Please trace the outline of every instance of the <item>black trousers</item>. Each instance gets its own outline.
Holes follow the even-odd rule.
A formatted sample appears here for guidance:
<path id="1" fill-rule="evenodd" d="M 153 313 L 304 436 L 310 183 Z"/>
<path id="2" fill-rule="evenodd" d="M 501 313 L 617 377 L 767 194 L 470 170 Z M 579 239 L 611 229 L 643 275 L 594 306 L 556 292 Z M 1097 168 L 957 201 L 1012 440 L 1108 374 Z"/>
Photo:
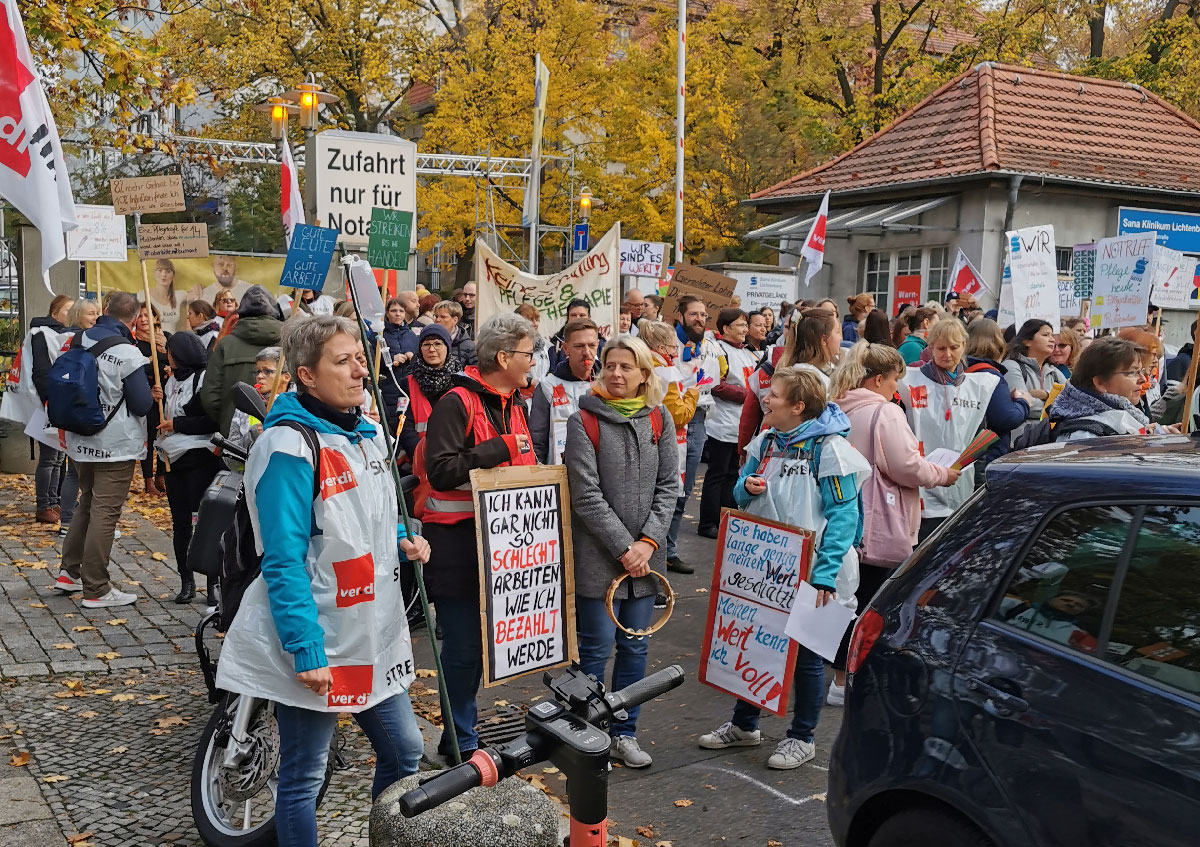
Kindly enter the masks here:
<path id="1" fill-rule="evenodd" d="M 155 467 L 160 472 L 164 471 L 165 465 L 153 446 L 158 433 L 160 419 L 158 403 L 154 403 L 146 416 L 146 425 L 148 449 L 146 458 L 139 461 L 144 481 L 150 481 L 156 476 Z"/>
<path id="2" fill-rule="evenodd" d="M 857 613 L 859 617 L 893 572 L 894 568 L 860 563 L 860 574 L 859 585 L 855 594 L 857 601 Z M 853 629 L 853 621 L 844 635 L 836 655 L 833 665 L 834 669 L 840 671 L 845 671 L 849 644 Z"/>
<path id="3" fill-rule="evenodd" d="M 198 509 L 204 493 L 221 467 L 221 460 L 208 450 L 194 450 L 187 453 L 171 466 L 171 470 L 165 473 L 166 493 L 172 518 L 173 544 L 178 571 L 181 577 L 189 577 L 192 572 L 187 562 L 187 553 L 193 530 L 193 518 Z"/>
<path id="4" fill-rule="evenodd" d="M 708 463 L 705 473 L 700 505 L 699 528 L 717 528 L 720 523 L 721 508 L 725 507 L 734 508 L 733 489 L 739 474 L 739 453 L 736 443 L 719 441 L 710 437 L 707 441 Z"/>

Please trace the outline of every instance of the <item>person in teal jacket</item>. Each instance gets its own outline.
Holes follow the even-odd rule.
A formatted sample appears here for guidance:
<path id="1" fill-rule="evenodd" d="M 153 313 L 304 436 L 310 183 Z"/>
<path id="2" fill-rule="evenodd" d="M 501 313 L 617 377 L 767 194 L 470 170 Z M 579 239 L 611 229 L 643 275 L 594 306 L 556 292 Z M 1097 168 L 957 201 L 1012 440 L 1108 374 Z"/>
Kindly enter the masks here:
<path id="1" fill-rule="evenodd" d="M 922 354 L 927 346 L 926 337 L 929 329 L 937 319 L 937 312 L 930 308 L 922 307 L 911 311 L 906 318 L 910 332 L 909 336 L 901 343 L 898 349 L 906 364 L 910 366 L 920 362 Z"/>
<path id="2" fill-rule="evenodd" d="M 766 401 L 768 410 L 763 421 L 770 427 L 746 446 L 747 460 L 734 487 L 734 498 L 740 508 L 761 517 L 809 530 L 815 534 L 813 563 L 808 581 L 817 591 L 818 605 L 839 601 L 853 608 L 858 572 L 856 546 L 862 537 L 862 518 L 859 491 L 861 483 L 870 473 L 869 463 L 845 440 L 851 424 L 835 404 L 827 403 L 825 384 L 816 372 L 806 369 L 787 369 L 775 372 Z M 800 644 L 794 674 L 793 718 L 786 735 L 766 764 L 773 769 L 794 769 L 815 758 L 813 734 L 818 721 L 824 692 L 823 658 Z M 739 698 L 730 721 L 699 739 L 700 746 L 707 749 L 757 745 L 762 742 L 758 726 L 761 709 Z"/>

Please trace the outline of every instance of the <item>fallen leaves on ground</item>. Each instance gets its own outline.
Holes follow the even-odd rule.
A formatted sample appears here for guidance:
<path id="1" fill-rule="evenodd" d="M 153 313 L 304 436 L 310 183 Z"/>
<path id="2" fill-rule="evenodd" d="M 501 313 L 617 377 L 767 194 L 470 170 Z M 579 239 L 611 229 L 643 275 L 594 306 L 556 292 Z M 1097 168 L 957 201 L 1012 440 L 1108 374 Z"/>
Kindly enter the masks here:
<path id="1" fill-rule="evenodd" d="M 131 701 L 135 699 L 135 695 L 131 694 L 126 694 L 121 694 L 113 695 L 112 700 L 115 702 L 126 702 Z"/>
<path id="2" fill-rule="evenodd" d="M 151 558 L 155 560 L 160 562 L 167 561 L 168 558 L 166 554 L 161 552 L 155 552 L 151 554 Z"/>
<path id="3" fill-rule="evenodd" d="M 775 840 L 768 840 L 767 847 L 783 847 L 783 843 L 779 841 Z"/>
<path id="4" fill-rule="evenodd" d="M 67 836 L 67 843 L 74 845 L 93 837 L 95 832 L 87 831 L 89 832 L 79 833 Z"/>
<path id="5" fill-rule="evenodd" d="M 28 604 L 32 608 L 43 609 L 48 607 L 45 603 L 36 602 L 32 602 Z"/>
<path id="6" fill-rule="evenodd" d="M 105 624 L 112 626 L 116 626 L 121 625 L 127 623 L 127 619 L 119 618 L 115 619 L 107 620 Z"/>
<path id="7" fill-rule="evenodd" d="M 73 627 L 73 632 L 80 632 L 97 631 L 97 628 L 95 626 L 87 625 L 81 625 Z"/>
<path id="8" fill-rule="evenodd" d="M 127 746 L 119 746 L 111 749 L 109 752 L 111 754 L 121 754 L 127 752 L 128 749 Z"/>
<path id="9" fill-rule="evenodd" d="M 435 670 L 418 668 L 415 673 L 416 678 L 436 678 L 437 675 Z"/>
<path id="10" fill-rule="evenodd" d="M 157 727 L 165 729 L 168 728 L 187 725 L 186 719 L 179 715 L 172 715 L 156 719 L 155 723 Z"/>
<path id="11" fill-rule="evenodd" d="M 676 807 L 683 808 L 690 807 L 693 803 L 693 801 L 689 799 L 680 799 L 673 802 Z"/>
<path id="12" fill-rule="evenodd" d="M 112 692 L 108 689 L 98 688 L 93 691 L 93 695 L 106 695 Z"/>
<path id="13" fill-rule="evenodd" d="M 654 829 L 652 825 L 640 825 L 635 828 L 639 835 L 648 838 L 653 837 L 654 833 Z"/>
<path id="14" fill-rule="evenodd" d="M 99 713 L 90 710 L 80 713 L 79 717 L 86 719 L 91 719 L 97 717 Z"/>
<path id="15" fill-rule="evenodd" d="M 110 652 L 99 653 L 95 654 L 97 658 L 111 661 L 115 659 L 120 658 L 120 653 L 115 651 L 108 651 Z"/>
<path id="16" fill-rule="evenodd" d="M 54 649 L 60 650 L 65 649 L 73 649 L 76 645 L 73 643 L 57 643 L 53 645 Z"/>
<path id="17" fill-rule="evenodd" d="M 22 767 L 27 765 L 30 760 L 30 752 L 26 751 L 22 751 L 17 753 L 13 753 L 8 764 L 14 767 Z"/>
<path id="18" fill-rule="evenodd" d="M 82 691 L 84 688 L 82 681 L 78 680 L 68 680 L 63 683 L 70 691 Z"/>
<path id="19" fill-rule="evenodd" d="M 151 701 L 156 701 L 164 699 L 170 695 L 164 694 L 156 694 L 154 695 L 149 695 L 147 699 Z"/>
<path id="20" fill-rule="evenodd" d="M 69 778 L 64 775 L 54 774 L 42 778 L 40 782 L 51 784 L 67 781 Z"/>
<path id="21" fill-rule="evenodd" d="M 668 841 L 659 841 L 655 843 L 655 847 L 673 847 L 672 842 Z"/>

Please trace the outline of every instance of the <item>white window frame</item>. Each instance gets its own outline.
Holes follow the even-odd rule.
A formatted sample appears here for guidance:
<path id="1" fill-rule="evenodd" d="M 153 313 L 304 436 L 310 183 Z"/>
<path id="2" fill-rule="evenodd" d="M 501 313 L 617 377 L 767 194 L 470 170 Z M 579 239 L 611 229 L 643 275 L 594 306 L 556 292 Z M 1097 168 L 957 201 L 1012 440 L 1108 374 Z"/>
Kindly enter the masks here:
<path id="1" fill-rule="evenodd" d="M 945 244 L 901 247 L 884 250 L 873 250 L 861 251 L 860 267 L 861 271 L 856 289 L 858 293 L 870 293 L 875 297 L 877 306 L 890 316 L 895 299 L 895 279 L 897 275 L 909 275 L 915 270 L 909 265 L 903 273 L 898 270 L 902 254 L 920 253 L 921 305 L 931 299 L 931 294 L 936 295 L 940 301 L 945 296 L 950 269 L 946 264 L 933 265 L 935 258 L 942 258 L 948 263 L 950 255 L 950 246 Z M 872 255 L 887 263 L 887 279 L 886 288 L 880 286 L 880 272 L 874 272 L 869 285 L 868 276 Z M 936 251 L 946 251 L 940 256 L 935 257 Z M 934 279 L 935 273 L 939 279 Z"/>

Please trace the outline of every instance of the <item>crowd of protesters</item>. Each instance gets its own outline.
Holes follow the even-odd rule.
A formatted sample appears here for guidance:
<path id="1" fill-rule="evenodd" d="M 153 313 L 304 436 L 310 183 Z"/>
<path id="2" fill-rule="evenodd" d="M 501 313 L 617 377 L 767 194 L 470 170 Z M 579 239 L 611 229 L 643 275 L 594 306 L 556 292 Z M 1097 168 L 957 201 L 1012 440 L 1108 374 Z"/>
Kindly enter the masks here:
<path id="1" fill-rule="evenodd" d="M 344 630 L 323 631 L 318 621 L 339 612 L 329 581 L 332 549 L 368 554 L 389 573 L 401 556 L 426 562 L 425 579 L 437 616 L 450 713 L 440 752 L 468 754 L 478 746 L 476 701 L 483 671 L 472 469 L 541 464 L 565 464 L 570 484 L 579 658 L 585 670 L 603 679 L 614 655 L 611 685 L 622 688 L 645 675 L 649 637 L 627 635 L 608 616 L 605 596 L 614 578 L 628 576 L 612 600 L 613 615 L 627 630 L 644 630 L 664 598 L 652 571 L 695 572 L 678 552 L 683 515 L 705 461 L 697 533 L 715 539 L 723 509 L 734 507 L 816 533 L 811 580 L 820 603 L 864 606 L 918 541 L 953 513 L 979 484 L 981 467 L 1012 449 L 1046 441 L 1172 431 L 1190 346 L 1170 363 L 1150 326 L 1094 339 L 1080 322 L 1064 320 L 1060 330 L 1038 319 L 1004 330 L 966 295 L 903 309 L 891 320 L 868 293 L 851 297 L 843 317 L 832 299 L 746 312 L 734 305 L 713 314 L 699 297 L 683 296 L 668 316 L 661 297 L 630 291 L 608 338 L 584 299 L 570 302 L 562 327 L 543 335 L 538 312 L 527 305 L 478 325 L 473 282 L 445 301 L 430 293 L 403 292 L 387 302 L 383 325 L 372 329 L 364 350 L 353 305 L 309 292 L 276 298 L 260 286 L 221 286 L 211 301 L 177 297 L 169 261 L 155 269 L 157 305 L 118 291 L 96 302 L 55 297 L 46 316 L 32 321 L 4 396 L 3 416 L 29 424 L 46 401 L 52 364 L 72 346 L 94 351 L 104 426 L 91 436 L 65 431 L 39 441 L 35 519 L 58 524 L 65 541 L 55 587 L 94 607 L 129 605 L 138 597 L 110 583 L 108 562 L 119 519 L 139 463 L 146 494 L 165 494 L 171 513 L 181 604 L 202 599 L 187 560 L 194 513 L 221 465 L 211 439 L 216 432 L 249 449 L 247 500 L 263 550 L 261 587 L 248 602 L 262 613 L 228 634 L 222 671 L 228 689 L 266 695 L 279 690 L 237 666 L 255 667 L 291 692 L 279 705 L 281 843 L 314 844 L 316 798 L 333 724 L 317 699 L 333 685 L 328 655 L 344 655 Z M 822 658 L 802 647 L 795 668 L 793 721 L 766 765 L 777 770 L 798 767 L 815 756 L 813 736 L 822 701 L 840 705 L 844 696 L 845 641 L 827 688 Z M 347 468 L 388 459 L 385 430 L 399 442 L 395 460 L 417 477 L 414 508 L 422 534 L 392 536 L 397 494 L 390 473 L 359 473 L 370 484 L 342 503 L 312 480 L 331 450 Z M 415 769 L 420 747 L 407 696 L 386 696 L 357 715 L 378 753 L 376 788 Z M 759 745 L 759 710 L 739 700 L 728 722 L 698 739 L 705 749 Z M 637 737 L 637 709 L 612 727 L 612 757 L 635 769 L 653 764 Z M 999 436 L 982 460 L 961 470 L 929 456 L 960 453 L 985 427 Z M 241 381 L 273 404 L 263 420 L 234 408 L 232 387 Z M 377 598 L 404 620 L 405 600 L 400 588 Z M 366 379 L 371 357 L 379 364 L 380 409 Z M 399 637 L 403 624 L 372 629 L 371 639 Z M 272 503 L 272 521 L 257 519 L 259 501 Z M 272 639 L 253 636 L 269 621 Z"/>

